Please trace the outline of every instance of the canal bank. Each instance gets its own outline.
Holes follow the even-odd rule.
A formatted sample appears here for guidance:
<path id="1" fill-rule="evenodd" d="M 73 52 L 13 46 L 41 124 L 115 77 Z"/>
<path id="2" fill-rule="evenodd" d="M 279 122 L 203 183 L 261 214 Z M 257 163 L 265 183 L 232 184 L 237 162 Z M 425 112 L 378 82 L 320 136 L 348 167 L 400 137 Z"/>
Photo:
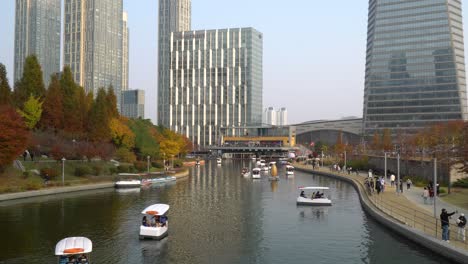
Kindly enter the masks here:
<path id="1" fill-rule="evenodd" d="M 427 235 L 431 230 L 424 225 L 418 227 L 417 217 L 415 213 L 413 219 L 406 213 L 391 212 L 399 208 L 391 209 L 389 215 L 389 208 L 379 204 L 379 199 L 377 195 L 368 192 L 363 184 L 364 180 L 362 177 L 358 176 L 342 174 L 335 174 L 330 172 L 326 172 L 322 170 L 314 170 L 303 165 L 295 164 L 297 170 L 310 173 L 333 178 L 345 181 L 351 183 L 358 193 L 363 209 L 377 221 L 398 234 L 442 256 L 458 263 L 468 263 L 468 252 L 466 249 L 466 244 L 454 246 L 437 238 L 438 234 L 437 220 L 435 220 L 432 226 L 436 236 Z M 386 198 L 391 199 L 396 196 L 388 190 Z M 400 194 L 396 202 L 401 203 L 404 197 Z M 380 197 L 380 202 L 383 200 Z M 413 220 L 413 227 L 411 224 Z M 410 203 L 410 205 L 415 205 Z"/>
<path id="2" fill-rule="evenodd" d="M 50 188 L 31 191 L 20 192 L 14 193 L 0 194 L 0 203 L 6 201 L 22 199 L 41 196 L 53 195 L 67 193 L 79 192 L 84 191 L 97 190 L 109 188 L 114 188 L 114 182 L 100 182 L 100 183 L 80 185 L 74 186 L 60 187 L 56 187 Z M 190 174 L 188 169 L 186 168 L 180 171 L 169 171 L 167 175 L 173 176 L 179 179 L 187 178 Z"/>

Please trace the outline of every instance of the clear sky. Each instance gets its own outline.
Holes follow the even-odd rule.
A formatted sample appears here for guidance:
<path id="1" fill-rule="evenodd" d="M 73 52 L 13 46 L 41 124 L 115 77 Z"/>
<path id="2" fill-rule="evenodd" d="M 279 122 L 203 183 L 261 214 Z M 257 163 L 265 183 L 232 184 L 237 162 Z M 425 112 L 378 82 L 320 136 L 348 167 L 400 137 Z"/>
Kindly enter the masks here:
<path id="1" fill-rule="evenodd" d="M 340 0 L 330 1 L 308 0 L 283 1 L 271 0 L 238 0 L 234 1 L 212 0 L 192 0 L 192 29 L 207 29 L 245 27 L 253 27 L 264 33 L 263 72 L 264 76 L 263 91 L 263 106 L 284 107 L 288 109 L 289 124 L 318 119 L 334 119 L 350 116 L 362 116 L 368 0 Z M 124 0 L 124 9 L 128 12 L 130 33 L 130 89 L 142 89 L 146 91 L 146 116 L 156 121 L 157 84 L 157 0 Z M 6 65 L 11 84 L 13 73 L 14 41 L 14 0 L 0 0 L 0 62 Z M 467 13 L 464 9 L 464 22 Z"/>

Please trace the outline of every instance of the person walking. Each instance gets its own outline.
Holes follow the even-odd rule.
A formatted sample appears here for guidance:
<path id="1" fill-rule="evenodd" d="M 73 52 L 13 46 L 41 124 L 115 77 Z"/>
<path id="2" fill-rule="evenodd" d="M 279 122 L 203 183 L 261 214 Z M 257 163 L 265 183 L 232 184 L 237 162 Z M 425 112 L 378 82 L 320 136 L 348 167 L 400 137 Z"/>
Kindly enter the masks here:
<path id="1" fill-rule="evenodd" d="M 395 183 L 395 175 L 393 174 L 391 174 L 390 179 L 391 183 L 391 187 L 394 187 Z"/>
<path id="2" fill-rule="evenodd" d="M 465 229 L 467 221 L 463 213 L 461 213 L 459 217 L 456 222 L 457 222 L 458 230 L 458 240 L 465 242 Z"/>
<path id="3" fill-rule="evenodd" d="M 411 188 L 412 182 L 410 178 L 408 178 L 406 182 L 407 186 L 407 190 L 409 190 Z"/>
<path id="4" fill-rule="evenodd" d="M 422 195 L 424 202 L 424 204 L 427 204 L 427 201 L 430 194 L 429 195 L 429 191 L 426 186 L 425 188 L 424 186 L 424 190 Z"/>
<path id="5" fill-rule="evenodd" d="M 368 172 L 368 177 L 371 178 L 373 177 L 372 172 L 372 171 L 370 168 Z"/>
<path id="6" fill-rule="evenodd" d="M 400 180 L 399 185 L 400 192 L 403 193 L 403 180 Z M 398 186 L 397 187 L 398 189 Z"/>
<path id="7" fill-rule="evenodd" d="M 441 211 L 440 217 L 442 232 L 442 240 L 448 242 L 450 242 L 449 224 L 449 217 L 457 213 L 457 211 L 450 213 L 449 214 L 445 208 L 444 207 Z"/>

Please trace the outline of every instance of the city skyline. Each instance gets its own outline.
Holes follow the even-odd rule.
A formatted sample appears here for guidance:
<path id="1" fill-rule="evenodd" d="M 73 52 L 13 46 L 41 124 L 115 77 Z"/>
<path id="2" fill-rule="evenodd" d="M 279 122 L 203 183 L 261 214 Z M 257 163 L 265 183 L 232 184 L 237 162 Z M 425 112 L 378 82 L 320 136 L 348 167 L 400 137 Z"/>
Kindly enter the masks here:
<path id="1" fill-rule="evenodd" d="M 253 26 L 265 34 L 264 69 L 264 105 L 282 105 L 288 108 L 290 124 L 315 119 L 335 119 L 347 116 L 362 116 L 362 101 L 364 85 L 366 29 L 367 29 L 367 2 L 359 3 L 349 3 L 349 1 L 340 1 L 340 8 L 336 8 L 336 3 L 322 3 L 315 5 L 304 1 L 304 6 L 314 6 L 313 11 L 298 10 L 294 17 L 289 16 L 284 20 L 276 22 L 276 15 L 293 10 L 278 4 L 262 1 L 254 3 L 249 10 L 242 10 L 243 18 L 239 19 L 235 11 L 241 9 L 242 3 L 214 3 L 210 1 L 192 1 L 192 27 L 196 29 L 205 29 L 228 27 Z M 132 32 L 130 43 L 130 89 L 141 88 L 147 92 L 147 106 L 146 111 L 152 120 L 156 120 L 156 104 L 157 68 L 157 3 L 153 1 L 138 1 L 139 5 L 132 1 L 124 1 L 124 9 L 128 11 L 130 18 L 129 27 Z M 7 23 L 0 31 L 6 37 L 6 41 L 0 49 L 0 62 L 6 64 L 10 82 L 12 84 L 13 61 L 14 3 L 3 2 L 0 13 Z M 304 40 L 298 39 L 292 43 L 285 41 L 292 35 L 308 37 Z M 214 16 L 207 16 L 206 6 L 218 10 Z M 319 26 L 313 28 L 309 25 L 320 25 L 322 20 L 330 24 L 326 30 Z M 268 6 L 268 12 L 260 12 L 260 7 Z M 334 102 L 334 107 L 330 108 L 330 102 Z M 305 106 L 309 111 L 303 111 Z M 339 21 L 332 20 L 339 17 Z M 294 50 L 290 45 L 294 43 Z"/>

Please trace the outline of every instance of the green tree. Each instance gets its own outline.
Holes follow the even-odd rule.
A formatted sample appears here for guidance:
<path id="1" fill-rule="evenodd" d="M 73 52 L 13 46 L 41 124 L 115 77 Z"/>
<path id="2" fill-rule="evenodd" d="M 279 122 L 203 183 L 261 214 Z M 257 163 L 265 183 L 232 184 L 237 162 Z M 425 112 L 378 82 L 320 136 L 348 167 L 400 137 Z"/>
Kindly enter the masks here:
<path id="1" fill-rule="evenodd" d="M 156 128 L 153 125 L 149 120 L 137 119 L 133 119 L 128 121 L 128 125 L 129 127 L 135 135 L 135 150 L 137 155 L 141 157 L 151 156 L 152 157 L 158 157 L 160 152 L 159 151 L 159 145 L 155 135 L 157 132 Z"/>
<path id="2" fill-rule="evenodd" d="M 28 99 L 31 95 L 40 99 L 45 96 L 45 87 L 41 67 L 36 56 L 35 55 L 31 55 L 26 58 L 23 71 L 23 76 L 16 85 L 14 93 L 14 100 L 17 107 L 21 107 Z"/>
<path id="3" fill-rule="evenodd" d="M 51 81 L 48 88 L 43 106 L 43 111 L 40 123 L 40 126 L 44 129 L 52 129 L 56 132 L 63 128 L 64 119 L 63 106 L 63 95 L 59 80 L 57 76 L 53 75 L 51 78 Z"/>
<path id="4" fill-rule="evenodd" d="M 106 101 L 106 92 L 102 87 L 98 91 L 96 98 L 91 108 L 89 116 L 89 126 L 88 124 L 89 138 L 93 141 L 110 141 L 111 135 L 109 127 L 110 119 L 108 115 L 109 111 L 108 110 L 108 105 Z"/>
<path id="5" fill-rule="evenodd" d="M 23 109 L 18 109 L 18 113 L 24 118 L 25 123 L 29 129 L 34 129 L 36 125 L 39 121 L 41 119 L 42 111 L 42 106 L 43 102 L 38 98 L 35 97 L 31 95 L 28 100 L 24 103 L 24 105 Z"/>
<path id="6" fill-rule="evenodd" d="M 5 66 L 1 63 L 0 64 L 0 105 L 6 104 L 10 104 L 11 102 L 11 89 L 8 82 L 7 74 Z"/>
<path id="7" fill-rule="evenodd" d="M 107 94 L 106 97 L 108 105 L 108 116 L 111 118 L 117 118 L 119 117 L 119 113 L 117 107 L 117 100 L 116 96 L 114 92 L 114 89 L 112 85 L 110 85 L 107 90 Z"/>
<path id="8" fill-rule="evenodd" d="M 65 66 L 60 81 L 60 86 L 62 90 L 63 96 L 63 103 L 64 123 L 63 125 L 66 132 L 73 134 L 73 136 L 78 136 L 81 130 L 81 124 L 79 110 L 79 104 L 78 100 L 77 91 L 78 87 L 75 82 L 70 68 L 69 66 Z"/>

